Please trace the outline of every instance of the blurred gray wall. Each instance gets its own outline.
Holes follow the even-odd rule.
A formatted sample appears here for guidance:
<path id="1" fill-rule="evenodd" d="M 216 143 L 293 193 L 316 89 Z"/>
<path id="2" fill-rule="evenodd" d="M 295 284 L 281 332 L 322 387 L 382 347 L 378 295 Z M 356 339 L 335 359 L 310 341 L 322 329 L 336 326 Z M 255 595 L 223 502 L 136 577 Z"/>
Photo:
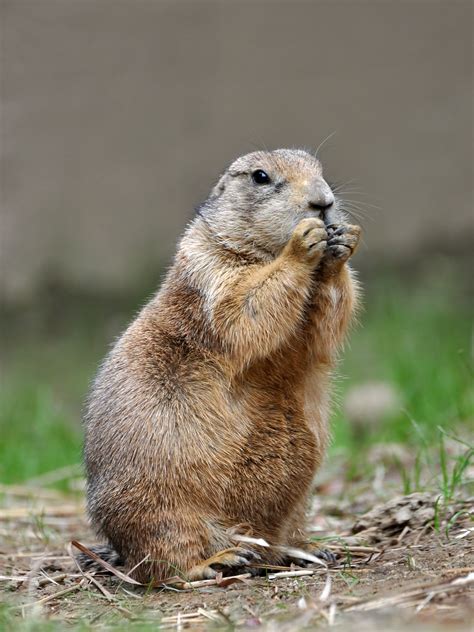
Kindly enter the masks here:
<path id="1" fill-rule="evenodd" d="M 239 154 L 263 147 L 302 146 L 316 148 L 327 135 L 335 132 L 320 152 L 329 180 L 354 180 L 347 195 L 365 208 L 365 246 L 360 256 L 375 264 L 393 256 L 401 260 L 437 249 L 464 249 L 473 230 L 472 191 L 472 5 L 470 1 L 400 0 L 284 2 L 121 0 L 1 0 L 1 179 L 2 199 L 0 292 L 8 299 L 28 296 L 48 274 L 72 285 L 126 289 L 138 281 L 143 271 L 168 260 L 188 218 L 226 164 Z"/>

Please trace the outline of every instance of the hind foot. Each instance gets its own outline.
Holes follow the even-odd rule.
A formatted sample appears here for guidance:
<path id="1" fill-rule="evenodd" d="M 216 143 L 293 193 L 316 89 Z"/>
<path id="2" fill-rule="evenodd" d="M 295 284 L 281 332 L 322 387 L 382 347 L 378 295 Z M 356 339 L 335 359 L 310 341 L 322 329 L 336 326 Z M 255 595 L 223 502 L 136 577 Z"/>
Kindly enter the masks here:
<path id="1" fill-rule="evenodd" d="M 190 581 L 214 578 L 219 573 L 223 573 L 224 575 L 235 574 L 241 571 L 248 571 L 248 567 L 251 563 L 260 559 L 259 555 L 253 551 L 239 547 L 225 549 L 190 569 L 187 574 Z"/>
<path id="2" fill-rule="evenodd" d="M 297 544 L 296 547 L 307 553 L 311 554 L 329 565 L 334 565 L 337 561 L 337 555 L 328 549 L 320 548 L 315 542 L 307 542 Z M 303 567 L 316 563 L 296 556 L 288 561 Z"/>

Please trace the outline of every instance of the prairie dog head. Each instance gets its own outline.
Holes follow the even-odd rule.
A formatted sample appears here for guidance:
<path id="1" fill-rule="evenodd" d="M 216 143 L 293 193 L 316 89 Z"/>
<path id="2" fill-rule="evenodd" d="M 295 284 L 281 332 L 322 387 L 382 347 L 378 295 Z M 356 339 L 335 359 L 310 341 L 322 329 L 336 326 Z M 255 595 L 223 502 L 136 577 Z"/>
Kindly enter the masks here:
<path id="1" fill-rule="evenodd" d="M 214 235 L 221 243 L 234 251 L 265 258 L 276 256 L 286 244 L 297 224 L 304 218 L 313 217 L 321 218 L 327 225 L 337 223 L 340 218 L 333 192 L 323 177 L 321 164 L 315 157 L 303 150 L 279 149 L 272 151 L 259 151 L 242 156 L 232 163 L 219 180 L 200 210 L 200 214 Z"/>

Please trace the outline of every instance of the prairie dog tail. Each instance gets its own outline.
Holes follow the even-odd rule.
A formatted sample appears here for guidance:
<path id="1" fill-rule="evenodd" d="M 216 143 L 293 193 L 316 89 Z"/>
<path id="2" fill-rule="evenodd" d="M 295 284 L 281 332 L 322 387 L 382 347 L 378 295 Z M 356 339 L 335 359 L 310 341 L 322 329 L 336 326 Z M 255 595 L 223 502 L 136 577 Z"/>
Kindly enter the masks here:
<path id="1" fill-rule="evenodd" d="M 91 551 L 101 558 L 103 560 L 113 566 L 123 566 L 124 563 L 115 549 L 110 544 L 100 544 L 89 547 Z M 81 569 L 85 571 L 92 570 L 105 570 L 101 565 L 86 554 L 82 552 L 74 556 Z"/>

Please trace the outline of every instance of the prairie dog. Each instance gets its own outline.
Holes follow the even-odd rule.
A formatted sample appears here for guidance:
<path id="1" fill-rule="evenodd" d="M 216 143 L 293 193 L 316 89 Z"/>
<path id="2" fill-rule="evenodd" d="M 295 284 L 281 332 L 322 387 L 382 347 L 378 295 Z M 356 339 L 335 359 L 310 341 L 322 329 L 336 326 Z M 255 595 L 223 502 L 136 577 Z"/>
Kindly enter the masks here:
<path id="1" fill-rule="evenodd" d="M 360 228 L 347 223 L 315 157 L 302 150 L 281 149 L 268 152 L 256 152 L 240 157 L 224 172 L 181 238 L 173 264 L 159 290 L 119 339 L 99 370 L 88 400 L 85 417 L 85 456 L 89 516 L 98 533 L 106 539 L 129 569 L 148 557 L 133 573 L 140 582 L 159 581 L 179 571 L 191 579 L 213 577 L 218 569 L 229 572 L 252 562 L 257 552 L 236 544 L 231 533 L 242 528 L 274 545 L 301 543 L 305 537 L 301 530 L 313 476 L 321 462 L 327 445 L 331 372 L 357 302 L 357 285 L 347 262 L 359 243 Z M 269 549 L 262 553 L 270 562 L 275 554 Z"/>

